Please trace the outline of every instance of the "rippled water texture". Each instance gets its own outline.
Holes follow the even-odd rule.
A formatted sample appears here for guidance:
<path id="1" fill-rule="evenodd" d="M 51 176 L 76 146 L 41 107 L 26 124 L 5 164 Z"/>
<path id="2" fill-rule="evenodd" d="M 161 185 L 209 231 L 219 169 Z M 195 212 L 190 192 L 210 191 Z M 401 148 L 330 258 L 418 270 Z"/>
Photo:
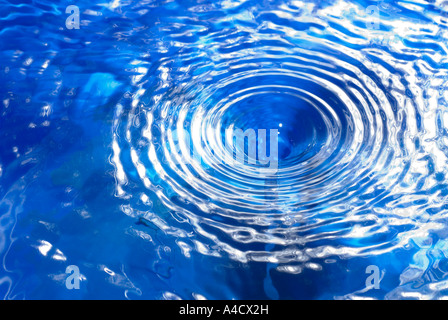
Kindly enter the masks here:
<path id="1" fill-rule="evenodd" d="M 439 299 L 448 297 L 448 104 L 448 28 L 448 2 L 439 1 L 236 1 L 116 1 L 96 3 L 89 1 L 30 1 L 0 0 L 0 296 L 6 299 L 78 298 L 159 299 L 332 299 L 368 298 L 385 299 Z M 236 131 L 253 132 L 276 167 L 267 167 L 266 162 L 241 163 L 222 161 L 230 152 L 226 145 Z M 66 7 L 75 4 L 80 10 L 80 28 L 68 29 Z M 80 268 L 80 289 L 67 289 L 67 266 Z M 234 152 L 250 153 L 249 142 Z"/>

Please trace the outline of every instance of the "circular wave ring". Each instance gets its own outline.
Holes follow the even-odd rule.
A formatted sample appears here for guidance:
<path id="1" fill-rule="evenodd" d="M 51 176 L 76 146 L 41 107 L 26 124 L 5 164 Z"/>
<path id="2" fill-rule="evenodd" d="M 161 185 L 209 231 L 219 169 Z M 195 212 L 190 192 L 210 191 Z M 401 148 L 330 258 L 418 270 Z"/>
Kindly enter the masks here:
<path id="1" fill-rule="evenodd" d="M 322 247 L 313 248 L 313 243 L 323 239 L 330 242 L 326 246 L 328 254 L 366 254 L 375 250 L 393 250 L 411 229 L 403 231 L 399 238 L 393 238 L 394 230 L 385 226 L 384 219 L 371 216 L 376 203 L 391 195 L 396 185 L 402 181 L 409 167 L 402 164 L 412 160 L 403 143 L 404 124 L 408 121 L 407 114 L 418 114 L 417 106 L 403 104 L 410 89 L 399 84 L 400 70 L 381 68 L 382 74 L 372 68 L 381 66 L 363 61 L 361 50 L 338 51 L 340 45 L 304 42 L 291 47 L 261 46 L 235 49 L 225 54 L 214 54 L 217 45 L 203 46 L 200 51 L 187 49 L 176 58 L 160 61 L 156 72 L 141 79 L 138 92 L 127 106 L 123 103 L 116 114 L 114 143 L 121 153 L 126 152 L 144 190 L 144 197 L 151 200 L 153 208 L 133 214 L 151 220 L 165 232 L 186 238 L 192 235 L 184 230 L 192 230 L 215 255 L 224 252 L 241 261 L 256 260 L 288 263 L 302 261 L 304 256 L 290 253 L 307 248 L 307 254 L 312 257 L 314 252 L 322 252 Z M 276 134 L 277 152 L 275 169 L 257 162 L 258 148 L 246 145 L 237 151 L 228 148 L 237 131 L 254 135 L 257 143 L 270 141 L 270 132 Z M 364 214 L 366 244 L 349 242 L 345 239 L 355 237 L 348 228 L 362 223 L 359 214 Z M 123 172 L 117 186 L 122 195 L 128 183 Z M 244 155 L 245 163 L 230 161 L 234 151 Z M 383 229 L 386 241 L 376 243 L 375 231 Z M 255 250 L 247 244 L 260 244 L 260 250 Z M 176 80 L 176 76 L 185 69 L 189 70 Z M 266 249 L 266 244 L 275 244 L 276 248 Z"/>

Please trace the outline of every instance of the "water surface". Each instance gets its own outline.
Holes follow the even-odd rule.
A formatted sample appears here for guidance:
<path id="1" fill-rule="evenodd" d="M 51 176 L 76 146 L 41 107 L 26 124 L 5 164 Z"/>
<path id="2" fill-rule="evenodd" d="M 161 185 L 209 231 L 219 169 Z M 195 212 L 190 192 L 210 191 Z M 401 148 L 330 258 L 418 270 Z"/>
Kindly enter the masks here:
<path id="1" fill-rule="evenodd" d="M 235 1 L 116 1 L 97 3 L 82 0 L 75 3 L 80 11 L 80 29 L 66 27 L 68 1 L 26 1 L 0 0 L 0 296 L 6 299 L 336 299 L 366 298 L 383 299 L 446 299 L 448 263 L 448 208 L 447 169 L 448 145 L 447 80 L 448 5 L 442 1 Z M 223 161 L 227 128 L 258 131 L 275 129 L 278 134 L 278 167 L 268 175 L 261 164 L 234 164 Z M 81 273 L 80 289 L 68 290 L 66 267 L 76 265 Z M 379 288 L 366 286 L 368 266 L 376 266 L 380 274 Z"/>

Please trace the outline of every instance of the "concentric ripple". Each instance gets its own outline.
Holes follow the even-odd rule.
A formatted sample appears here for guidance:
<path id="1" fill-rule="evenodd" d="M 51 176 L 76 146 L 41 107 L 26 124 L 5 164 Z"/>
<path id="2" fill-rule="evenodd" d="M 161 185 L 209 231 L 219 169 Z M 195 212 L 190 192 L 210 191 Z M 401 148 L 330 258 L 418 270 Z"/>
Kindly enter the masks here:
<path id="1" fill-rule="evenodd" d="M 421 4 L 413 3 L 414 19 L 401 19 L 386 12 L 406 12 L 406 4 L 402 7 L 380 4 L 381 19 L 379 29 L 368 29 L 367 4 L 339 2 L 319 6 L 299 1 L 239 2 L 224 1 L 204 6 L 189 7 L 185 12 L 173 5 L 170 12 L 181 11 L 155 26 L 162 36 L 150 42 L 155 45 L 134 61 L 133 92 L 124 96 L 116 107 L 113 128 L 113 154 L 111 158 L 116 170 L 116 194 L 124 199 L 123 212 L 155 226 L 169 237 L 174 237 L 185 254 L 193 250 L 216 256 L 227 256 L 240 261 L 266 261 L 277 264 L 280 271 L 296 273 L 303 267 L 320 266 L 328 256 L 351 257 L 374 256 L 407 246 L 410 240 L 423 236 L 430 230 L 443 230 L 446 217 L 446 166 L 448 153 L 446 136 L 447 34 L 446 10 L 436 5 L 423 13 Z M 277 165 L 224 161 L 233 155 L 226 147 L 229 137 L 226 132 L 234 133 L 238 130 L 252 130 L 269 148 L 278 143 Z M 145 30 L 141 36 L 151 35 L 152 30 Z M 243 150 L 250 159 L 250 147 Z"/>

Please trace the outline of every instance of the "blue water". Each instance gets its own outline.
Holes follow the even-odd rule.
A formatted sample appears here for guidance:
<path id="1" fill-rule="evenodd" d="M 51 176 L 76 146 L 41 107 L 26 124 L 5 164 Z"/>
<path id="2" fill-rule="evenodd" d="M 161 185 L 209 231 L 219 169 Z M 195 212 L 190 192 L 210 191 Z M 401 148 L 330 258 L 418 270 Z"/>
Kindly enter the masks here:
<path id="1" fill-rule="evenodd" d="M 7 299 L 438 299 L 448 298 L 448 3 L 443 1 L 289 1 L 285 0 L 161 1 L 32 1 L 0 0 L 0 297 Z M 223 161 L 227 129 L 254 130 L 257 141 L 271 151 L 277 133 L 278 156 L 270 158 L 277 166 L 270 172 L 265 163 L 237 164 Z M 66 27 L 68 5 L 79 6 L 79 29 Z M 79 288 L 67 288 L 67 266 L 79 268 Z M 373 283 L 369 279 L 371 267 L 377 271 Z M 250 156 L 249 142 L 240 151 Z M 267 129 L 264 138 L 257 132 Z"/>

